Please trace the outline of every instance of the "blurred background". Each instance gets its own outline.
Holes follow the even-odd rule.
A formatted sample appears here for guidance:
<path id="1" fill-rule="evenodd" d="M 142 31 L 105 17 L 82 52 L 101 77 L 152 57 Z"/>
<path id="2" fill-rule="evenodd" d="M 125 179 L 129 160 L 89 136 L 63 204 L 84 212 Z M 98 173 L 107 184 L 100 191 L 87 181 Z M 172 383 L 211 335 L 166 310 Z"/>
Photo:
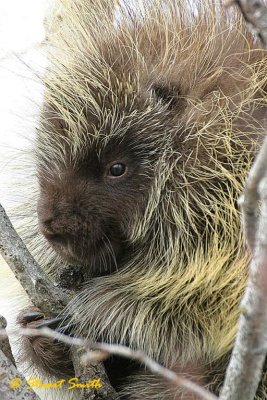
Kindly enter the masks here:
<path id="1" fill-rule="evenodd" d="M 13 202 L 17 202 L 20 193 L 11 189 L 14 185 L 12 181 L 16 174 L 19 179 L 23 179 L 23 171 L 18 170 L 16 157 L 23 157 L 24 151 L 30 148 L 35 126 L 38 122 L 38 112 L 42 99 L 42 88 L 41 79 L 45 66 L 45 59 L 42 53 L 44 37 L 43 21 L 50 3 L 50 0 L 1 0 L 0 5 L 0 201 L 4 207 L 9 208 Z"/>
<path id="2" fill-rule="evenodd" d="M 0 202 L 12 216 L 12 210 L 22 199 L 24 195 L 24 188 L 28 173 L 24 160 L 31 147 L 34 131 L 38 123 L 38 116 L 43 94 L 42 77 L 45 67 L 45 58 L 43 54 L 44 29 L 43 21 L 49 5 L 49 0 L 0 0 Z M 29 302 L 26 295 L 10 270 L 0 257 L 0 313 L 8 320 L 8 328 L 11 329 L 16 320 L 17 312 L 25 307 Z M 11 336 L 10 341 L 16 356 L 16 339 Z"/>

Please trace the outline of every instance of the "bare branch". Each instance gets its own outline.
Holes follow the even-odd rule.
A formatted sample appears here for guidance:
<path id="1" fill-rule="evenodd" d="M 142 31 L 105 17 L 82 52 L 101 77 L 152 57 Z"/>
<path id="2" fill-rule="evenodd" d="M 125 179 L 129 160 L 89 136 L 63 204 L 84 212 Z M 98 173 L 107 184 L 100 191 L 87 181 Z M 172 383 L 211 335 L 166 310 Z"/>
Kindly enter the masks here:
<path id="1" fill-rule="evenodd" d="M 258 0 L 230 0 L 226 2 L 227 6 L 235 4 L 239 7 L 242 14 L 249 25 L 251 30 L 255 32 L 259 38 L 265 48 L 267 49 L 267 9 L 265 5 Z"/>
<path id="2" fill-rule="evenodd" d="M 90 387 L 82 389 L 82 399 L 85 400 L 103 400 L 101 399 L 117 400 L 118 396 L 115 391 L 110 385 L 109 380 L 105 379 L 106 375 L 104 367 L 102 363 L 97 363 L 96 360 L 91 360 L 90 366 L 89 364 L 82 361 L 84 353 L 86 355 L 86 351 L 84 347 L 78 347 L 74 346 L 71 348 L 72 358 L 75 369 L 75 377 L 81 382 L 85 382 L 97 380 L 101 377 L 101 387 L 99 387 L 95 394 Z"/>
<path id="3" fill-rule="evenodd" d="M 28 294 L 33 303 L 43 311 L 51 313 L 58 313 L 65 307 L 68 302 L 69 298 L 62 289 L 55 287 L 48 277 L 38 265 L 15 230 L 0 203 L 0 253 L 6 261 L 21 284 Z"/>
<path id="4" fill-rule="evenodd" d="M 0 316 L 0 330 L 5 334 L 0 336 L 0 396 L 1 400 L 22 400 L 27 398 L 29 400 L 38 400 L 39 398 L 34 391 L 30 391 L 25 379 L 18 371 L 15 366 L 15 364 L 9 343 L 7 335 L 5 331 L 6 325 L 6 321 L 4 317 Z"/>
<path id="5" fill-rule="evenodd" d="M 12 362 L 13 365 L 15 365 L 15 363 L 11 349 L 9 341 L 7 336 L 0 336 L 0 348 L 8 359 Z M 0 330 L 5 330 L 7 323 L 4 317 L 2 316 L 0 316 Z"/>
<path id="6" fill-rule="evenodd" d="M 119 345 L 114 345 L 102 343 L 91 343 L 90 346 L 91 350 L 97 350 L 96 357 L 100 356 L 99 351 L 105 357 L 106 354 L 115 355 L 132 359 L 138 361 L 143 364 L 153 373 L 159 375 L 173 384 L 179 386 L 189 392 L 193 393 L 198 396 L 202 399 L 207 400 L 218 400 L 218 398 L 210 392 L 204 388 L 197 384 L 177 374 L 171 370 L 164 367 L 149 357 L 145 355 L 142 351 L 134 351 L 125 346 Z M 83 361 L 86 362 L 94 360 L 94 352 L 89 352 L 83 357 Z"/>
<path id="7" fill-rule="evenodd" d="M 12 331 L 12 334 L 17 334 L 29 336 L 43 336 L 55 339 L 71 346 L 76 346 L 85 349 L 85 352 L 82 357 L 82 362 L 86 364 L 89 362 L 97 362 L 102 361 L 111 355 L 115 355 L 128 358 L 139 362 L 143 364 L 152 372 L 159 375 L 165 379 L 182 388 L 187 391 L 195 394 L 204 400 L 218 400 L 218 398 L 207 390 L 200 386 L 167 368 L 164 367 L 140 351 L 134 351 L 125 346 L 101 343 L 96 343 L 80 338 L 71 337 L 54 331 L 48 328 L 35 329 L 21 328 L 21 329 Z M 0 336 L 5 334 L 4 330 L 0 330 Z"/>
<path id="8" fill-rule="evenodd" d="M 1 400 L 40 400 L 36 393 L 30 389 L 23 375 L 19 373 L 19 372 L 10 360 L 4 353 L 0 348 L 0 396 Z M 1 332 L 5 332 L 2 328 Z M 0 344 L 1 344 L 2 340 L 1 339 Z"/>
<path id="9" fill-rule="evenodd" d="M 252 220 L 252 230 L 249 234 L 250 240 L 253 244 L 254 250 L 254 254 L 250 266 L 250 274 L 248 284 L 241 305 L 241 313 L 238 331 L 234 348 L 227 371 L 225 380 L 220 399 L 223 400 L 238 400 L 242 399 L 253 400 L 259 383 L 261 378 L 263 365 L 266 357 L 267 349 L 266 345 L 267 333 L 267 315 L 266 311 L 267 303 L 267 199 L 267 178 L 266 173 L 267 147 L 266 140 L 249 175 L 246 188 L 245 187 L 242 212 L 246 221 Z M 254 207 L 257 207 L 257 201 L 258 197 L 262 204 L 259 219 L 255 213 L 253 219 L 253 201 L 255 201 Z M 255 229 L 256 223 L 257 220 L 257 229 Z M 246 229 L 250 229 L 249 224 Z"/>
<path id="10" fill-rule="evenodd" d="M 249 246 L 253 253 L 253 258 L 250 265 L 250 273 L 248 283 L 241 304 L 241 313 L 236 341 L 226 373 L 226 377 L 220 397 L 221 400 L 238 400 L 242 399 L 253 400 L 262 375 L 262 371 L 267 352 L 266 342 L 267 336 L 267 315 L 266 311 L 267 303 L 267 137 L 249 174 L 244 192 L 240 202 L 245 235 Z M 233 0 L 230 4 L 237 4 L 246 20 L 257 34 L 266 49 L 267 47 L 267 7 L 258 0 Z"/>
<path id="11" fill-rule="evenodd" d="M 248 244 L 251 250 L 253 251 L 255 247 L 256 234 L 258 226 L 258 221 L 259 209 L 258 205 L 259 199 L 259 193 L 258 189 L 261 181 L 266 174 L 267 168 L 267 138 L 266 138 L 260 151 L 258 155 L 257 160 L 252 167 L 248 177 L 245 189 L 243 195 L 240 200 L 239 203 L 242 209 L 242 216 L 245 235 Z"/>

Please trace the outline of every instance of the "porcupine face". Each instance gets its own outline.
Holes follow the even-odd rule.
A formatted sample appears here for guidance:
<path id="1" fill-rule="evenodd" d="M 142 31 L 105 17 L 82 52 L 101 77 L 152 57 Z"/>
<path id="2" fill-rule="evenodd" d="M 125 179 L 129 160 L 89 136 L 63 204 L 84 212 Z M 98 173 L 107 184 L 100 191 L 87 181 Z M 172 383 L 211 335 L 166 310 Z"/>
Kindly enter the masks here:
<path id="1" fill-rule="evenodd" d="M 121 267 L 120 261 L 134 250 L 130 239 L 136 226 L 136 221 L 141 222 L 148 204 L 156 168 L 164 150 L 162 144 L 162 135 L 166 135 L 167 129 L 158 113 L 158 108 L 167 107 L 155 99 L 155 91 L 151 91 L 151 98 L 132 100 L 131 110 L 122 112 L 113 110 L 107 106 L 104 121 L 99 119 L 89 110 L 85 115 L 87 126 L 82 142 L 77 146 L 77 137 L 72 133 L 63 115 L 48 105 L 43 113 L 45 124 L 37 139 L 37 151 L 38 177 L 40 189 L 38 208 L 39 227 L 42 233 L 56 252 L 68 263 L 88 266 L 91 276 L 112 272 Z M 143 112 L 138 111 L 139 106 Z M 132 105 L 136 102 L 136 108 Z"/>

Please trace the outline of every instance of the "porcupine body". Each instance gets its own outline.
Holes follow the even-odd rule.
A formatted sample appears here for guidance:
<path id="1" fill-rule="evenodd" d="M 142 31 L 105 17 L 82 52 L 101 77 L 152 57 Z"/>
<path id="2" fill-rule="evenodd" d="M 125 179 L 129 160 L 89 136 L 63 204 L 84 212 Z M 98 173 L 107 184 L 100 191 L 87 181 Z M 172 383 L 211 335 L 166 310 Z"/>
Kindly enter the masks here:
<path id="1" fill-rule="evenodd" d="M 50 38 L 50 65 L 47 72 L 45 100 L 36 142 L 36 161 L 39 186 L 38 201 L 38 224 L 45 241 L 40 238 L 29 244 L 43 261 L 50 254 L 44 266 L 54 272 L 60 259 L 69 264 L 82 266 L 84 285 L 69 306 L 69 312 L 77 327 L 76 332 L 99 341 L 124 344 L 144 352 L 166 366 L 182 373 L 218 393 L 236 331 L 240 301 L 246 280 L 249 257 L 244 245 L 237 203 L 246 175 L 263 136 L 266 105 L 266 55 L 246 29 L 240 15 L 232 9 L 226 10 L 220 3 L 207 0 L 199 2 L 166 0 L 162 1 L 137 1 L 127 5 L 100 2 L 93 4 L 86 0 L 75 0 L 61 3 L 59 23 Z M 141 369 L 117 384 L 123 399 L 196 399 L 171 387 L 160 379 Z M 264 378 L 257 398 L 264 400 L 266 393 Z"/>

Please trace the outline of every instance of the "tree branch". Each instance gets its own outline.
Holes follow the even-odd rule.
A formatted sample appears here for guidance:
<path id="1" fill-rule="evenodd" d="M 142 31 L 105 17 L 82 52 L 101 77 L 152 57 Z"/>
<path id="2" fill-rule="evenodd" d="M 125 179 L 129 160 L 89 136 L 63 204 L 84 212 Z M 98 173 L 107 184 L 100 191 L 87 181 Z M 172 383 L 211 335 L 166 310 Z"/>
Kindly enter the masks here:
<path id="1" fill-rule="evenodd" d="M 246 239 L 249 246 L 252 252 L 254 251 L 255 247 L 255 242 L 257 239 L 257 234 L 259 214 L 259 207 L 258 207 L 260 198 L 259 187 L 260 183 L 266 175 L 267 167 L 267 160 L 266 156 L 267 152 L 267 141 L 266 138 L 258 155 L 257 162 L 254 163 L 250 171 L 245 188 L 244 187 L 244 192 L 240 199 L 239 204 L 242 210 L 242 217 L 244 230 Z"/>
<path id="2" fill-rule="evenodd" d="M 12 270 L 15 276 L 19 281 L 29 296 L 34 305 L 39 308 L 44 312 L 47 312 L 57 314 L 64 309 L 70 299 L 63 290 L 56 287 L 51 281 L 45 273 L 38 265 L 15 230 L 0 203 L 0 253 Z"/>
<path id="3" fill-rule="evenodd" d="M 235 344 L 227 370 L 225 380 L 220 398 L 222 400 L 238 400 L 242 399 L 253 400 L 262 375 L 262 371 L 267 352 L 266 340 L 267 336 L 267 214 L 267 137 L 250 171 L 240 203 L 245 234 L 248 244 L 253 254 L 249 269 L 249 277 L 244 296 L 241 303 L 241 314 Z M 245 19 L 257 33 L 264 47 L 267 48 L 267 9 L 265 5 L 256 0 L 235 0 L 230 3 L 238 5 Z"/>
<path id="4" fill-rule="evenodd" d="M 267 315 L 266 311 L 267 303 L 267 196 L 267 180 L 266 171 L 263 179 L 262 161 L 266 162 L 267 156 L 267 146 L 266 141 L 257 158 L 249 176 L 244 194 L 244 198 L 242 211 L 244 215 L 244 219 L 251 219 L 250 210 L 252 204 L 251 200 L 259 198 L 262 202 L 260 217 L 258 221 L 258 228 L 254 233 L 255 237 L 250 239 L 255 243 L 254 248 L 254 254 L 250 266 L 250 274 L 249 279 L 245 293 L 241 303 L 241 313 L 238 331 L 235 344 L 227 371 L 225 380 L 220 399 L 223 400 L 241 400 L 239 399 L 253 400 L 259 383 L 261 378 L 263 365 L 267 354 L 266 340 L 267 330 Z M 245 216 L 248 211 L 249 215 Z"/>
<path id="5" fill-rule="evenodd" d="M 255 32 L 265 48 L 267 48 L 267 9 L 265 5 L 258 0 L 231 0 L 226 2 L 227 6 L 235 4 L 238 6 L 244 18 L 248 23 L 251 30 Z"/>
<path id="6" fill-rule="evenodd" d="M 5 330 L 6 326 L 6 321 L 4 317 L 0 316 L 0 330 L 4 334 L 0 336 L 0 396 L 1 400 L 40 400 L 34 391 L 30 391 L 25 379 L 18 371 L 15 366 L 15 362 L 13 358 L 7 335 Z"/>
<path id="7" fill-rule="evenodd" d="M 5 355 L 12 363 L 15 367 L 15 360 L 14 360 L 10 345 L 9 341 L 7 336 L 0 336 L 0 348 Z M 0 330 L 5 330 L 7 323 L 4 317 L 2 316 L 0 316 Z"/>
<path id="8" fill-rule="evenodd" d="M 1 349 L 0 352 L 0 396 L 1 400 L 41 400 L 33 390 L 29 390 L 29 387 L 23 375 L 19 373 L 15 366 L 11 362 L 5 355 Z"/>
<path id="9" fill-rule="evenodd" d="M 102 343 L 96 343 L 80 338 L 71 337 L 54 331 L 46 327 L 39 329 L 34 329 L 22 328 L 18 330 L 13 330 L 11 334 L 18 334 L 28 336 L 43 336 L 60 341 L 70 346 L 74 346 L 80 349 L 84 349 L 84 353 L 81 358 L 81 362 L 85 365 L 89 363 L 102 361 L 112 355 L 128 358 L 139 362 L 147 367 L 152 372 L 171 382 L 171 383 L 180 387 L 198 396 L 204 400 L 218 400 L 218 398 L 207 390 L 199 385 L 189 380 L 167 368 L 164 367 L 146 355 L 141 351 L 134 351 L 125 346 Z M 5 335 L 5 331 L 0 330 L 0 336 Z"/>

